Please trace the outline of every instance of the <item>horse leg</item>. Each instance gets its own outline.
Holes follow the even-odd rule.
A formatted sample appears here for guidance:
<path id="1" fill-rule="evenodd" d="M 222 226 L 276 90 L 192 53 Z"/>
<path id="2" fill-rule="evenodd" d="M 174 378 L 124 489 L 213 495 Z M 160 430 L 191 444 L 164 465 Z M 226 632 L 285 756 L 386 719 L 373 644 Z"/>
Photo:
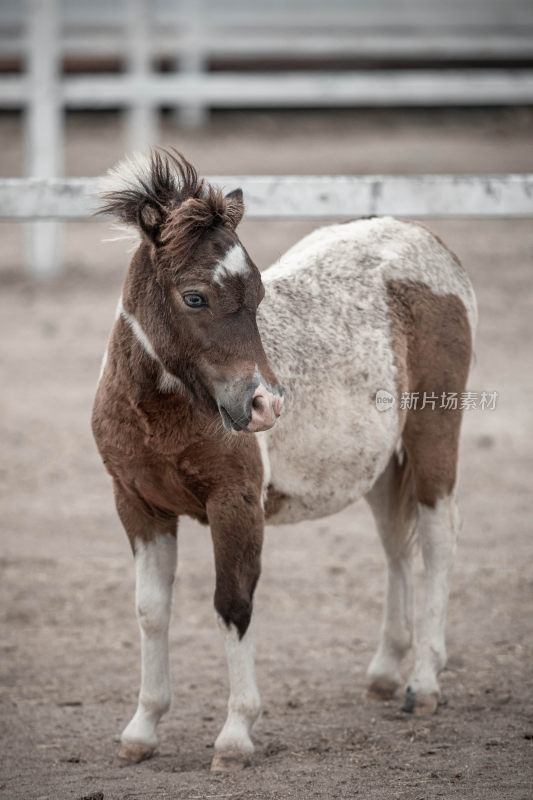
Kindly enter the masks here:
<path id="1" fill-rule="evenodd" d="M 132 507 L 127 499 L 117 493 L 116 497 L 119 514 L 130 538 L 135 556 L 136 584 L 135 603 L 141 641 L 141 683 L 137 709 L 133 717 L 122 733 L 119 757 L 131 762 L 138 762 L 153 755 L 158 742 L 156 729 L 162 715 L 170 709 L 171 701 L 168 649 L 168 632 L 177 557 L 176 520 L 152 522 L 146 518 L 142 518 L 138 509 Z"/>
<path id="2" fill-rule="evenodd" d="M 473 331 L 470 324 L 476 316 L 473 297 L 469 297 L 470 317 L 464 301 L 454 294 L 435 293 L 422 283 L 390 281 L 388 285 L 391 316 L 391 338 L 398 366 L 399 390 L 408 389 L 421 398 L 421 406 L 408 408 L 403 424 L 402 441 L 411 473 L 417 505 L 417 533 L 421 546 L 425 570 L 424 601 L 420 631 L 415 652 L 415 663 L 407 685 L 404 710 L 418 714 L 436 711 L 440 692 L 437 676 L 446 663 L 445 628 L 450 575 L 456 544 L 458 517 L 454 499 L 462 410 L 443 398 L 459 398 L 465 389 L 471 360 Z"/>
<path id="3" fill-rule="evenodd" d="M 418 523 L 417 532 L 421 547 L 425 573 L 424 582 L 424 602 L 413 670 L 407 684 L 404 710 L 418 714 L 433 713 L 437 708 L 440 692 L 437 676 L 446 663 L 445 631 L 450 575 L 455 553 L 459 518 L 454 496 L 461 411 L 423 410 L 411 412 L 408 417 L 403 437 L 408 456 L 412 464 L 418 508 Z"/>
<path id="4" fill-rule="evenodd" d="M 415 511 L 412 485 L 406 461 L 400 462 L 395 453 L 384 472 L 366 497 L 372 511 L 384 550 L 386 559 L 386 589 L 379 645 L 366 673 L 369 681 L 367 695 L 373 699 L 390 699 L 403 682 L 400 671 L 401 663 L 411 646 L 413 638 L 413 589 L 412 568 L 413 534 Z"/>
<path id="5" fill-rule="evenodd" d="M 418 714 L 433 713 L 437 708 L 440 692 L 437 676 L 446 664 L 445 630 L 449 587 L 449 579 L 455 552 L 458 527 L 458 513 L 453 495 L 451 495 L 438 500 L 434 507 L 420 504 L 418 530 L 425 570 L 424 587 L 424 602 L 414 667 L 407 685 L 404 710 Z"/>
<path id="6" fill-rule="evenodd" d="M 211 767 L 212 771 L 228 771 L 240 769 L 247 764 L 254 749 L 250 734 L 260 714 L 261 704 L 255 676 L 251 623 L 253 596 L 260 572 L 260 561 L 264 521 L 259 499 L 251 504 L 244 502 L 242 493 L 234 498 L 224 497 L 223 501 L 213 499 L 208 502 L 207 507 L 214 545 L 216 573 L 215 608 L 223 634 L 229 675 L 230 690 L 227 719 L 215 743 L 215 753 Z"/>

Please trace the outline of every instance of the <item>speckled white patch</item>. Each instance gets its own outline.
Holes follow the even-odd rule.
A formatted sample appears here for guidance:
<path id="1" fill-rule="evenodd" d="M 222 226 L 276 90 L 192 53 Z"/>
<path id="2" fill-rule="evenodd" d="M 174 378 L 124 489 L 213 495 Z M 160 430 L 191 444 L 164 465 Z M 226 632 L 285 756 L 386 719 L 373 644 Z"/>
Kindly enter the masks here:
<path id="1" fill-rule="evenodd" d="M 324 516 L 337 511 L 367 493 L 388 462 L 400 435 L 398 404 L 384 412 L 376 410 L 375 395 L 381 389 L 397 395 L 397 373 L 391 341 L 386 282 L 393 280 L 421 281 L 437 294 L 456 294 L 464 303 L 473 332 L 477 318 L 475 301 L 469 278 L 453 257 L 424 227 L 390 218 L 377 218 L 321 228 L 294 245 L 276 264 L 262 274 L 266 295 L 258 311 L 258 324 L 266 354 L 285 391 L 285 408 L 275 427 L 266 433 L 273 486 L 289 498 L 270 521 L 277 523 Z"/>

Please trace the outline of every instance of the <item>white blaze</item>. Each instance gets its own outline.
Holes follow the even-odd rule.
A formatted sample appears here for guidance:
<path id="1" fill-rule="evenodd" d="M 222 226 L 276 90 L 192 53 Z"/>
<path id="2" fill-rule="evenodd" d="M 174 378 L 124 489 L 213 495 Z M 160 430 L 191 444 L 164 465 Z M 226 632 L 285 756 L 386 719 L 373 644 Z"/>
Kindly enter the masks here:
<path id="1" fill-rule="evenodd" d="M 225 276 L 232 275 L 238 275 L 245 276 L 249 270 L 249 266 L 247 262 L 246 256 L 240 244 L 234 244 L 226 253 L 223 259 L 217 263 L 213 275 L 213 281 L 217 283 L 222 284 Z"/>

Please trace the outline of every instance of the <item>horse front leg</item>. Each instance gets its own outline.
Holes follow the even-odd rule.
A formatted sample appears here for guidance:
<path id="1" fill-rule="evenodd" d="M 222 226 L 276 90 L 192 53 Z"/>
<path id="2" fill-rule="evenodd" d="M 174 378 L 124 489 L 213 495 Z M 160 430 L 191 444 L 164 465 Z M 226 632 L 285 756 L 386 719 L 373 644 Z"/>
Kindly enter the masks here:
<path id="1" fill-rule="evenodd" d="M 153 755 L 158 742 L 156 729 L 162 715 L 168 711 L 171 705 L 168 647 L 168 633 L 177 558 L 176 519 L 163 526 L 141 518 L 138 511 L 131 508 L 124 499 L 117 496 L 117 508 L 131 540 L 135 558 L 136 583 L 135 602 L 141 642 L 141 683 L 136 712 L 122 733 L 119 757 L 130 762 L 136 763 Z"/>
<path id="2" fill-rule="evenodd" d="M 259 499 L 251 505 L 240 495 L 235 498 L 214 499 L 207 505 L 214 546 L 216 573 L 216 588 L 214 602 L 219 624 L 223 633 L 229 676 L 230 690 L 227 719 L 215 743 L 215 753 L 211 767 L 212 771 L 230 771 L 243 768 L 249 761 L 254 748 L 251 738 L 251 731 L 260 714 L 261 704 L 256 682 L 251 625 L 253 595 L 259 577 L 264 521 Z"/>

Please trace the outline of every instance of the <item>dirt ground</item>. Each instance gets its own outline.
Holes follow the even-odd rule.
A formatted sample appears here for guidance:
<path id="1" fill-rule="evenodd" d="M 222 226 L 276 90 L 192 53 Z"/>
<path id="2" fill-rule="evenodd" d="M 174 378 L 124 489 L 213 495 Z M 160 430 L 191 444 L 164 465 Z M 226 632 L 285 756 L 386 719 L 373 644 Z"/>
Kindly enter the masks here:
<path id="1" fill-rule="evenodd" d="M 383 559 L 368 509 L 363 502 L 323 521 L 267 529 L 262 577 L 256 597 L 257 672 L 265 711 L 255 733 L 256 751 L 251 767 L 232 776 L 209 774 L 214 740 L 224 720 L 228 686 L 223 652 L 212 609 L 213 567 L 209 531 L 185 519 L 179 527 L 180 559 L 171 630 L 174 707 L 161 723 L 159 755 L 137 766 L 122 766 L 117 759 L 118 735 L 134 711 L 139 679 L 139 646 L 133 604 L 133 564 L 126 539 L 113 508 L 110 483 L 96 453 L 88 426 L 92 397 L 127 259 L 120 244 L 101 245 L 104 223 L 65 225 L 66 270 L 61 278 L 39 286 L 22 275 L 22 226 L 2 225 L 0 256 L 0 486 L 2 539 L 0 699 L 0 797 L 16 800 L 102 798 L 106 800 L 236 798 L 408 798 L 509 798 L 523 800 L 533 797 L 533 594 L 531 508 L 533 374 L 531 368 L 533 226 L 530 221 L 435 221 L 430 225 L 459 254 L 473 279 L 479 299 L 480 324 L 470 390 L 500 392 L 496 411 L 467 411 L 463 431 L 459 497 L 464 520 L 451 591 L 448 631 L 449 664 L 442 676 L 443 701 L 435 717 L 416 719 L 400 711 L 401 698 L 381 705 L 364 699 L 365 670 L 377 641 L 383 594 Z M 318 172 L 531 171 L 533 115 L 522 110 L 497 113 L 219 115 L 202 135 L 181 132 L 166 120 L 161 142 L 176 145 L 205 172 Z M 67 132 L 67 174 L 99 174 L 121 155 L 124 147 L 115 115 L 69 117 Z M 258 264 L 265 266 L 314 224 L 244 222 L 241 237 Z M 20 175 L 22 162 L 20 119 L 0 116 L 0 175 Z"/>

